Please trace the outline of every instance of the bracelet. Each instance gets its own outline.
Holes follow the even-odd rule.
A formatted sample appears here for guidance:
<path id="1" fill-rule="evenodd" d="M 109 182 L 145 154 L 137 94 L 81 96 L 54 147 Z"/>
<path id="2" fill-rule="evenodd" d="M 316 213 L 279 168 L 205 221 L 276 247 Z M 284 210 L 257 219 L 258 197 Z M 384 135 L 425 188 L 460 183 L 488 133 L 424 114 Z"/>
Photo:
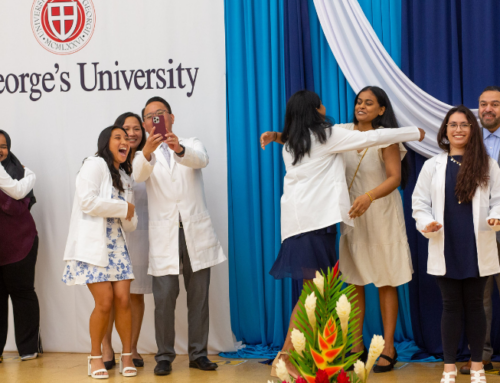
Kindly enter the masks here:
<path id="1" fill-rule="evenodd" d="M 367 192 L 364 194 L 368 195 L 372 203 L 374 202 L 374 200 L 370 194 L 371 193 Z"/>
<path id="2" fill-rule="evenodd" d="M 277 132 L 273 132 L 274 134 L 273 142 L 276 142 L 277 136 Z"/>

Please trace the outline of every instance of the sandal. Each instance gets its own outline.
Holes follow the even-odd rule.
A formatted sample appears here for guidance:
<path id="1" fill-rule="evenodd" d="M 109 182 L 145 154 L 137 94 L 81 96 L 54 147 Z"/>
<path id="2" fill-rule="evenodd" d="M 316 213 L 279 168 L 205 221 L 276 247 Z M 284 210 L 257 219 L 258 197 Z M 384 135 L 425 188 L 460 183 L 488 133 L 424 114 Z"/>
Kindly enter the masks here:
<path id="1" fill-rule="evenodd" d="M 471 369 L 470 371 L 471 379 L 471 383 L 486 383 L 486 381 L 485 370 L 483 369 L 476 371 Z"/>
<path id="2" fill-rule="evenodd" d="M 108 379 L 109 377 L 108 373 L 106 369 L 99 369 L 93 372 L 91 370 L 91 360 L 94 359 L 102 359 L 102 355 L 98 356 L 88 356 L 88 376 L 90 376 L 95 379 Z M 98 375 L 97 374 L 103 372 L 107 373 L 106 374 Z"/>
<path id="3" fill-rule="evenodd" d="M 455 366 L 455 371 L 449 372 L 443 372 L 443 376 L 441 380 L 441 383 L 455 383 L 455 379 L 457 375 L 457 370 Z"/>
<path id="4" fill-rule="evenodd" d="M 380 358 L 382 358 L 386 360 L 391 364 L 384 366 L 375 365 L 373 368 L 373 372 L 376 373 L 381 373 L 388 372 L 394 369 L 395 364 L 396 366 L 398 355 L 396 350 L 395 353 L 394 358 L 390 358 L 389 356 L 382 354 L 381 353 Z"/>
<path id="5" fill-rule="evenodd" d="M 120 365 L 119 372 L 125 377 L 132 377 L 137 376 L 137 369 L 134 367 L 123 367 L 122 357 L 125 356 L 132 356 L 132 353 L 124 353 L 122 352 L 120 359 Z"/>

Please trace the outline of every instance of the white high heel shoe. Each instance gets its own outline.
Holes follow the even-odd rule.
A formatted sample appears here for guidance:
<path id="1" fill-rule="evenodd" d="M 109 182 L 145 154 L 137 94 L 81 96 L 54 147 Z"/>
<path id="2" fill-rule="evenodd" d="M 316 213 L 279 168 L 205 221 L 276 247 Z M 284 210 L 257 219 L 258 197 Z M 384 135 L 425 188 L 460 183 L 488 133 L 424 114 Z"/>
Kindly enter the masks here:
<path id="1" fill-rule="evenodd" d="M 486 381 L 485 370 L 483 369 L 476 371 L 471 369 L 470 372 L 471 379 L 471 383 L 486 383 Z M 480 375 L 483 374 L 483 376 Z"/>
<path id="2" fill-rule="evenodd" d="M 91 360 L 94 359 L 102 359 L 102 355 L 98 356 L 88 356 L 88 376 L 90 376 L 95 379 L 108 379 L 109 377 L 108 373 L 106 369 L 99 369 L 93 372 L 91 372 Z M 106 374 L 101 375 L 97 375 L 98 373 L 102 373 L 100 372 L 105 372 Z"/>
<path id="3" fill-rule="evenodd" d="M 441 383 L 455 383 L 455 379 L 457 375 L 457 370 L 455 367 L 455 371 L 449 372 L 443 372 L 443 376 L 441 380 Z"/>
<path id="4" fill-rule="evenodd" d="M 119 371 L 124 377 L 132 377 L 137 376 L 137 369 L 134 367 L 123 367 L 122 357 L 125 356 L 132 356 L 132 353 L 122 353 L 120 358 L 120 362 Z"/>

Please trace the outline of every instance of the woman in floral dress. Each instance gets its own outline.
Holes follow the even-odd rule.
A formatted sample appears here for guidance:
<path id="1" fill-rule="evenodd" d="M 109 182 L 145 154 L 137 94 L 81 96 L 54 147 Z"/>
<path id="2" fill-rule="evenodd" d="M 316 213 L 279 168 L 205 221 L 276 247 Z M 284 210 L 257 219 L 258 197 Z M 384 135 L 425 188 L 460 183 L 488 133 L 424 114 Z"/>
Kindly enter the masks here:
<path id="1" fill-rule="evenodd" d="M 134 376 L 138 374 L 132 360 L 131 341 L 130 284 L 134 277 L 126 242 L 125 232 L 135 230 L 137 223 L 133 198 L 130 163 L 127 159 L 130 153 L 130 145 L 128 135 L 122 127 L 112 126 L 102 131 L 98 140 L 98 151 L 96 155 L 85 160 L 76 180 L 76 188 L 75 197 L 64 259 L 66 263 L 62 281 L 68 285 L 87 285 L 95 300 L 95 307 L 90 318 L 91 354 L 88 359 L 88 375 L 98 379 L 105 379 L 109 377 L 102 360 L 101 343 L 106 331 L 111 310 L 114 305 L 116 327 L 122 341 L 123 349 L 120 365 L 120 371 L 125 376 Z"/>

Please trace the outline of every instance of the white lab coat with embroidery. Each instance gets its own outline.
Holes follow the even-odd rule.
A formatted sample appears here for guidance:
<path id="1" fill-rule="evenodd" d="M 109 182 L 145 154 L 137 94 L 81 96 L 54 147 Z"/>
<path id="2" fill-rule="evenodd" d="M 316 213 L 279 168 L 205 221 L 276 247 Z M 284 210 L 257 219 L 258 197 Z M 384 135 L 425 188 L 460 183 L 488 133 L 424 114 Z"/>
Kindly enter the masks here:
<path id="1" fill-rule="evenodd" d="M 133 175 L 136 182 L 146 182 L 149 211 L 149 265 L 148 274 L 155 276 L 174 275 L 179 274 L 179 218 L 181 218 L 185 233 L 186 243 L 193 272 L 214 266 L 226 260 L 224 253 L 215 233 L 205 199 L 202 169 L 208 165 L 209 159 L 205 148 L 201 141 L 196 138 L 183 139 L 179 138 L 179 142 L 185 147 L 185 153 L 183 157 L 179 157 L 170 150 L 170 167 L 159 146 L 151 156 L 151 162 L 147 161 L 142 152 L 137 152 L 133 162 Z"/>
<path id="2" fill-rule="evenodd" d="M 435 221 L 443 225 L 444 217 L 446 170 L 448 161 L 448 153 L 442 153 L 426 161 L 420 173 L 412 198 L 413 217 L 416 221 L 416 227 L 429 241 L 427 270 L 428 274 L 442 276 L 446 274 L 446 267 L 444 251 L 444 225 L 438 232 L 422 233 L 426 226 Z M 490 168 L 489 172 L 490 180 L 487 186 L 478 188 L 472 200 L 473 220 L 478 258 L 479 273 L 481 277 L 500 273 L 500 268 L 495 230 L 486 222 L 490 219 L 500 219 L 500 170 L 496 161 L 490 158 L 489 164 Z"/>
<path id="3" fill-rule="evenodd" d="M 125 191 L 124 196 L 127 202 L 111 198 L 113 185 L 110 170 L 102 157 L 89 157 L 84 162 L 76 179 L 76 188 L 70 224 L 64 257 L 64 261 L 75 260 L 103 267 L 108 266 L 109 259 L 107 246 L 106 229 L 107 218 L 120 218 L 123 234 L 126 241 L 126 232 L 134 231 L 137 226 L 137 214 L 135 213 L 131 221 L 126 220 L 128 209 L 128 202 L 133 203 L 132 179 L 121 169 L 120 173 Z"/>

